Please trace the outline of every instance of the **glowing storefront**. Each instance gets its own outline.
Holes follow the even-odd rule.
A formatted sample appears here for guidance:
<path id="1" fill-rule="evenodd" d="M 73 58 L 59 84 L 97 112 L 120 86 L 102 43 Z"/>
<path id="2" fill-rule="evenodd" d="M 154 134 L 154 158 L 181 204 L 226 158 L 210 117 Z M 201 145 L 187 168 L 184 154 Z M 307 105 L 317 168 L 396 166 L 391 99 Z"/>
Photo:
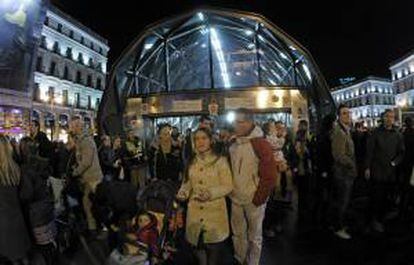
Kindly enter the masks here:
<path id="1" fill-rule="evenodd" d="M 150 25 L 130 45 L 115 64 L 111 72 L 108 86 L 104 94 L 98 117 L 101 130 L 109 134 L 119 133 L 130 126 L 151 135 L 159 122 L 169 122 L 183 130 L 197 126 L 197 117 L 202 114 L 210 114 L 216 118 L 219 127 L 231 121 L 233 117 L 232 110 L 242 107 L 252 109 L 256 114 L 256 118 L 263 121 L 272 118 L 283 121 L 294 127 L 300 119 L 309 119 L 314 123 L 335 108 L 325 81 L 309 52 L 296 41 L 262 16 L 256 14 L 231 10 L 213 9 L 201 9 L 187 13 Z"/>

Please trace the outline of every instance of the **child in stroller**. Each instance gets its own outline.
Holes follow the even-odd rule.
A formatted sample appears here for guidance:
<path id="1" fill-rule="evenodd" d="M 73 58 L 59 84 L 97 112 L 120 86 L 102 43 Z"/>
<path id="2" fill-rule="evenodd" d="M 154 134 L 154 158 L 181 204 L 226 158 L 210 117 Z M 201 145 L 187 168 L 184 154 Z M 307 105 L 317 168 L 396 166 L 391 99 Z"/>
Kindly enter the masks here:
<path id="1" fill-rule="evenodd" d="M 118 230 L 121 239 L 117 248 L 111 253 L 108 264 L 113 265 L 146 264 L 164 264 L 169 262 L 173 258 L 176 248 L 176 239 L 184 223 L 181 210 L 175 202 L 175 197 L 177 190 L 174 186 L 167 182 L 161 180 L 152 183 L 142 190 L 138 197 L 138 207 L 140 210 L 139 214 L 134 218 L 126 221 Z"/>

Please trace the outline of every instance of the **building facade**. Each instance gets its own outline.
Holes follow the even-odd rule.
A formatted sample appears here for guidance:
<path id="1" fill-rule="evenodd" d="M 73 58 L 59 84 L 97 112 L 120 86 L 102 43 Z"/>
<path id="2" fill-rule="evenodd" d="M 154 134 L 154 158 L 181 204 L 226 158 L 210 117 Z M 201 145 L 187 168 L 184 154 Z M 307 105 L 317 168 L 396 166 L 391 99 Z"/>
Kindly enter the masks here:
<path id="1" fill-rule="evenodd" d="M 14 1 L 2 1 L 0 4 L 0 133 L 9 135 L 19 138 L 25 134 L 25 129 L 30 121 L 31 103 L 31 89 L 33 81 L 33 71 L 36 47 L 36 43 L 40 40 L 40 34 L 42 25 L 46 12 L 47 0 L 31 1 L 16 0 Z"/>
<path id="2" fill-rule="evenodd" d="M 390 69 L 392 77 L 392 84 L 394 89 L 396 93 L 396 102 L 398 107 L 400 111 L 400 119 L 403 120 L 407 116 L 414 116 L 414 50 L 390 64 Z"/>
<path id="3" fill-rule="evenodd" d="M 354 81 L 348 84 L 333 88 L 331 94 L 337 105 L 344 104 L 350 108 L 352 112 L 352 117 L 354 122 L 364 122 L 366 126 L 371 127 L 377 126 L 377 125 L 382 113 L 387 109 L 392 109 L 396 107 L 395 91 L 390 80 L 373 76 L 369 76 L 361 80 Z"/>
<path id="4" fill-rule="evenodd" d="M 94 130 L 96 113 L 105 87 L 107 64 L 107 56 L 109 49 L 107 40 L 103 38 L 55 7 L 51 5 L 46 14 L 46 18 L 42 29 L 40 45 L 38 51 L 35 66 L 33 96 L 33 104 L 31 116 L 31 120 L 38 120 L 42 129 L 46 132 L 50 139 L 57 140 L 66 140 L 68 121 L 74 116 L 81 116 L 90 128 Z"/>

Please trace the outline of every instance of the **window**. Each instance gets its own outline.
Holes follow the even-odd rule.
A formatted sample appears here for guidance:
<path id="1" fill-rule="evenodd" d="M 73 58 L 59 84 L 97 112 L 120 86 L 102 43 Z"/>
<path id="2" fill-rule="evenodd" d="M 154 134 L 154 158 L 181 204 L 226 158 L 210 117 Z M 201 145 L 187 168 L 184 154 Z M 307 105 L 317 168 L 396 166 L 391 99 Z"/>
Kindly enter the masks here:
<path id="1" fill-rule="evenodd" d="M 84 64 L 84 60 L 83 55 L 82 53 L 79 53 L 78 58 L 78 62 Z"/>
<path id="2" fill-rule="evenodd" d="M 83 36 L 81 36 L 80 42 L 82 43 L 80 44 L 84 44 L 84 40 L 85 41 Z"/>
<path id="3" fill-rule="evenodd" d="M 71 30 L 69 32 L 69 37 L 72 38 L 74 37 L 74 32 L 75 31 Z"/>
<path id="4" fill-rule="evenodd" d="M 82 75 L 80 71 L 77 71 L 76 78 L 76 83 L 80 83 L 78 84 L 82 83 Z"/>
<path id="5" fill-rule="evenodd" d="M 102 47 L 99 47 L 99 51 L 98 49 L 99 54 L 102 54 L 103 52 Z"/>
<path id="6" fill-rule="evenodd" d="M 87 104 L 89 110 L 90 109 L 92 108 L 92 102 L 90 94 L 88 97 L 88 106 Z"/>
<path id="7" fill-rule="evenodd" d="M 90 42 L 90 47 L 93 51 L 94 48 L 94 46 L 93 42 Z"/>
<path id="8" fill-rule="evenodd" d="M 64 72 L 63 79 L 68 80 L 70 80 L 69 75 L 69 71 L 68 66 L 65 65 L 64 70 Z"/>
<path id="9" fill-rule="evenodd" d="M 36 71 L 41 72 L 43 72 L 43 60 L 42 56 L 38 56 L 37 58 L 36 65 Z"/>
<path id="10" fill-rule="evenodd" d="M 48 102 L 50 103 L 54 102 L 55 94 L 55 88 L 53 87 L 49 87 L 48 94 Z"/>
<path id="11" fill-rule="evenodd" d="M 55 40 L 53 47 L 53 52 L 60 54 L 60 50 L 59 43 L 56 41 Z"/>
<path id="12" fill-rule="evenodd" d="M 66 57 L 70 59 L 74 59 L 73 58 L 72 48 L 68 47 L 66 51 Z"/>
<path id="13" fill-rule="evenodd" d="M 87 85 L 88 87 L 92 87 L 92 77 L 93 76 L 89 75 L 87 77 Z"/>
<path id="14" fill-rule="evenodd" d="M 96 88 L 98 89 L 102 89 L 102 82 L 101 78 L 97 78 L 97 83 Z"/>
<path id="15" fill-rule="evenodd" d="M 89 58 L 88 65 L 89 67 L 93 68 L 94 65 L 93 60 L 92 58 Z"/>
<path id="16" fill-rule="evenodd" d="M 58 32 L 62 33 L 62 24 L 59 23 L 57 29 Z"/>
<path id="17" fill-rule="evenodd" d="M 95 109 L 98 109 L 100 104 L 100 98 L 96 98 Z"/>
<path id="18" fill-rule="evenodd" d="M 36 101 L 40 101 L 40 90 L 39 83 L 35 83 L 33 94 L 33 100 Z"/>
<path id="19" fill-rule="evenodd" d="M 76 108 L 80 108 L 80 93 L 76 93 L 75 96 L 75 104 L 74 104 Z"/>
<path id="20" fill-rule="evenodd" d="M 45 50 L 47 47 L 46 36 L 42 36 L 41 38 L 40 47 L 44 48 Z"/>
<path id="21" fill-rule="evenodd" d="M 102 65 L 103 64 L 99 63 L 97 65 L 97 70 L 101 72 L 103 71 Z"/>
<path id="22" fill-rule="evenodd" d="M 44 24 L 48 26 L 49 24 L 49 17 L 46 17 L 44 23 Z"/>
<path id="23" fill-rule="evenodd" d="M 52 61 L 50 66 L 50 70 L 49 73 L 54 76 L 55 76 L 57 71 L 56 70 L 56 62 Z"/>
<path id="24" fill-rule="evenodd" d="M 62 102 L 64 106 L 67 106 L 68 104 L 68 90 L 63 90 L 62 93 Z"/>

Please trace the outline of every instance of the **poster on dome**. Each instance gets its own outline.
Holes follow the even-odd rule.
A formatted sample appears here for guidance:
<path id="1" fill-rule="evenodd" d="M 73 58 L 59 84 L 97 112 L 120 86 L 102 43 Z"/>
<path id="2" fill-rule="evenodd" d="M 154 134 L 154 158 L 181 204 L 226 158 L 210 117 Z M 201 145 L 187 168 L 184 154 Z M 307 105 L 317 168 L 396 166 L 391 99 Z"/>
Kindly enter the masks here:
<path id="1" fill-rule="evenodd" d="M 46 11 L 47 0 L 0 0 L 0 89 L 9 89 L 21 91 L 27 91 L 30 79 L 32 75 L 33 63 L 35 53 L 40 36 L 41 29 Z"/>

